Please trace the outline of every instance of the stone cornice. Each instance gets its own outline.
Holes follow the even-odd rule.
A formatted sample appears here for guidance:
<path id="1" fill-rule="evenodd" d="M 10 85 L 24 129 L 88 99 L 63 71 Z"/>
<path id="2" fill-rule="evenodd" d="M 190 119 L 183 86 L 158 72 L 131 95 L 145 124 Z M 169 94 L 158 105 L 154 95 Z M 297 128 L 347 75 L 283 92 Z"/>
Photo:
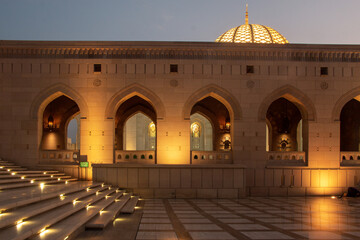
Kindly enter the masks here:
<path id="1" fill-rule="evenodd" d="M 279 45 L 273 44 L 269 45 L 259 44 L 239 44 L 207 42 L 135 42 L 87 41 L 0 41 L 0 58 L 49 58 L 94 59 L 183 59 L 204 60 L 208 59 L 231 60 L 254 60 L 277 61 L 299 61 L 322 62 L 360 62 L 360 45 L 329 45 L 307 44 L 293 44 Z"/>

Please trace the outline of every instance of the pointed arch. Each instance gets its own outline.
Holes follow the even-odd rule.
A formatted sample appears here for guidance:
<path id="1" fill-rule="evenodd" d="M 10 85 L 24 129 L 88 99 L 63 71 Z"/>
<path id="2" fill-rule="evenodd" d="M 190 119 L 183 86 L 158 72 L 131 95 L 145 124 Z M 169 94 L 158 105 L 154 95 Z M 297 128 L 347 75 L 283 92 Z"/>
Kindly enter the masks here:
<path id="1" fill-rule="evenodd" d="M 360 87 L 357 87 L 347 92 L 341 96 L 335 104 L 335 105 L 332 112 L 332 121 L 340 121 L 340 118 L 341 112 L 346 103 L 360 95 Z M 360 100 L 358 99 L 357 99 L 358 101 Z"/>
<path id="2" fill-rule="evenodd" d="M 235 120 L 240 120 L 241 118 L 241 109 L 239 104 L 235 97 L 229 92 L 226 90 L 214 84 L 210 84 L 198 90 L 191 95 L 187 100 L 183 108 L 183 115 L 184 119 L 190 119 L 191 111 L 194 105 L 199 101 L 207 97 L 212 97 L 216 99 L 222 103 L 228 110 L 232 119 Z"/>
<path id="3" fill-rule="evenodd" d="M 296 88 L 290 85 L 286 85 L 282 87 L 275 90 L 266 97 L 265 98 L 260 105 L 258 116 L 258 121 L 265 121 L 267 112 L 270 105 L 276 100 L 282 97 L 293 103 L 297 106 L 301 113 L 303 119 L 311 121 L 316 121 L 316 116 L 315 107 L 311 99 L 306 95 L 302 92 Z"/>
<path id="4" fill-rule="evenodd" d="M 81 118 L 87 118 L 89 113 L 88 112 L 88 107 L 85 100 L 77 91 L 66 85 L 62 83 L 58 83 L 51 86 L 40 91 L 34 99 L 30 107 L 30 119 L 40 119 L 43 112 L 46 106 L 52 101 L 58 97 L 64 95 L 68 97 L 74 101 L 78 105 L 80 110 Z"/>
<path id="5" fill-rule="evenodd" d="M 109 101 L 106 107 L 105 114 L 105 119 L 112 119 L 115 117 L 118 107 L 124 102 L 132 97 L 137 96 L 142 98 L 150 103 L 154 109 L 156 113 L 158 119 L 165 119 L 165 109 L 164 105 L 159 97 L 155 93 L 143 86 L 139 84 L 135 83 L 119 91 L 112 96 Z"/>

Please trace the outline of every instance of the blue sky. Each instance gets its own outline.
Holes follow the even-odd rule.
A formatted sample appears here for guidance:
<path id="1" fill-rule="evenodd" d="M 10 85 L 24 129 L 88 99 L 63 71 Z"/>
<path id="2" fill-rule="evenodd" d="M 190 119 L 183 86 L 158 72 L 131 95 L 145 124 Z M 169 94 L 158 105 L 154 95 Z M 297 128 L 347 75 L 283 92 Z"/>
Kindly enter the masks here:
<path id="1" fill-rule="evenodd" d="M 360 0 L 217 0 L 1 0 L 0 15 L 0 40 L 81 40 L 148 41 L 213 41 L 226 30 L 244 23 L 245 3 L 249 3 L 249 23 L 263 24 L 272 27 L 280 32 L 292 43 L 359 44 L 360 40 L 360 27 L 358 18 L 360 6 Z"/>

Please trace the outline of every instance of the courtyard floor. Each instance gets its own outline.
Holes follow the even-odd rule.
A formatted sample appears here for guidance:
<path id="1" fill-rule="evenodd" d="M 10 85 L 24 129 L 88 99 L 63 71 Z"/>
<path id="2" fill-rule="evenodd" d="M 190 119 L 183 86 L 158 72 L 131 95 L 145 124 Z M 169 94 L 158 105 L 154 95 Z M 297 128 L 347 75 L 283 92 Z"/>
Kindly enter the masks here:
<path id="1" fill-rule="evenodd" d="M 321 197 L 293 197 L 289 198 L 281 197 L 263 198 L 258 197 L 254 198 L 230 199 L 146 199 L 139 202 L 139 206 L 133 215 L 121 215 L 109 226 L 103 231 L 88 230 L 79 235 L 77 239 L 194 239 L 219 239 L 223 240 L 230 239 L 360 239 L 360 198 L 339 198 Z"/>

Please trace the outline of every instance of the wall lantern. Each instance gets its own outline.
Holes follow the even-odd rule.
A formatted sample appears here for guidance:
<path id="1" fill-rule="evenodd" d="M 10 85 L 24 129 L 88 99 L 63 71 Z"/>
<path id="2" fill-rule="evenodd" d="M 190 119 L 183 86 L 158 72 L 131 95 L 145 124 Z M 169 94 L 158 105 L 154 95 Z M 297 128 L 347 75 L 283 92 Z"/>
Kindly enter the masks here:
<path id="1" fill-rule="evenodd" d="M 230 130 L 230 125 L 231 127 L 230 121 L 227 120 L 225 124 L 225 126 L 226 130 Z"/>
<path id="2" fill-rule="evenodd" d="M 54 129 L 54 119 L 52 115 L 51 114 L 48 118 L 48 127 L 50 132 L 52 132 Z"/>

